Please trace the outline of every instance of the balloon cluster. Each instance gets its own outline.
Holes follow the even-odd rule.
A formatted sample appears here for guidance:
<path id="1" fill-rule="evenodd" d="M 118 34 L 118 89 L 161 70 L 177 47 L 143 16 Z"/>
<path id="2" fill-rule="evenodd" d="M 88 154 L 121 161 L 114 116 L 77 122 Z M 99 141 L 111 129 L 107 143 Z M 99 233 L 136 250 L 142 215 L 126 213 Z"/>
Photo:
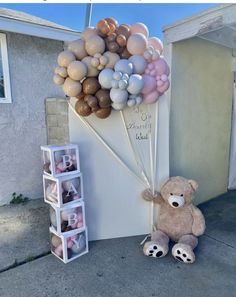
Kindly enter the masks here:
<path id="1" fill-rule="evenodd" d="M 68 96 L 77 98 L 75 109 L 78 114 L 82 116 L 88 116 L 93 113 L 99 118 L 103 119 L 108 117 L 111 113 L 112 109 L 119 110 L 141 104 L 143 102 L 147 104 L 155 103 L 158 99 L 169 87 L 169 68 L 162 55 L 163 47 L 162 42 L 156 37 L 149 37 L 149 32 L 147 26 L 141 23 L 137 23 L 133 25 L 123 24 L 119 25 L 117 21 L 113 18 L 107 18 L 99 21 L 96 27 L 88 27 L 81 35 L 81 39 L 70 43 L 68 49 L 59 54 L 58 59 L 58 67 L 55 69 L 54 82 L 59 85 L 63 85 L 64 93 Z"/>

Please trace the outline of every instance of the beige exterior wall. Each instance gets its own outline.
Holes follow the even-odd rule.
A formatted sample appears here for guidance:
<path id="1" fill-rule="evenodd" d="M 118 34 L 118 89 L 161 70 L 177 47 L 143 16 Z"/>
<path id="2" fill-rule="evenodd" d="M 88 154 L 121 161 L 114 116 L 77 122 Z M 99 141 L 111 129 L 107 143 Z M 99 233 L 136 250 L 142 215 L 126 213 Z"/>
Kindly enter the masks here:
<path id="1" fill-rule="evenodd" d="M 226 191 L 228 180 L 229 156 L 231 121 L 233 86 L 233 75 L 231 69 L 232 51 L 224 47 L 196 38 L 173 44 L 172 66 L 171 102 L 170 121 L 170 172 L 171 176 L 180 175 L 197 180 L 199 184 L 199 190 L 196 199 L 196 203 L 200 203 Z"/>

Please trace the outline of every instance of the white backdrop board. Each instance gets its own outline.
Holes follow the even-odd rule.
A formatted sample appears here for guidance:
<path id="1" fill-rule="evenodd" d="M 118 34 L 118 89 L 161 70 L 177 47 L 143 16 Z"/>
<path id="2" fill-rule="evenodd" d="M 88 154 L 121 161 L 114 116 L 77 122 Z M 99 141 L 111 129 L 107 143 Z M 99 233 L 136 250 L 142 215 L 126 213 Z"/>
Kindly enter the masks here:
<path id="1" fill-rule="evenodd" d="M 232 121 L 231 140 L 230 156 L 229 173 L 229 186 L 228 184 L 229 189 L 236 189 L 236 85 L 234 82 L 234 89 L 233 104 Z"/>
<path id="2" fill-rule="evenodd" d="M 86 209 L 86 217 L 88 225 L 89 240 L 94 240 L 137 235 L 149 233 L 151 226 L 151 217 L 152 213 L 150 204 L 142 200 L 140 194 L 146 186 L 138 180 L 135 176 L 119 163 L 99 141 L 93 133 L 83 124 L 75 113 L 70 108 L 69 114 L 70 142 L 79 144 L 80 152 L 81 172 L 83 172 Z M 111 116 L 104 120 L 98 119 L 93 115 L 88 118 L 89 122 L 103 138 L 129 167 L 138 174 L 139 173 L 119 112 L 113 112 Z M 169 176 L 169 116 L 168 103 L 163 95 L 159 102 L 158 146 L 157 147 L 158 154 L 157 161 L 157 176 L 158 180 Z"/>

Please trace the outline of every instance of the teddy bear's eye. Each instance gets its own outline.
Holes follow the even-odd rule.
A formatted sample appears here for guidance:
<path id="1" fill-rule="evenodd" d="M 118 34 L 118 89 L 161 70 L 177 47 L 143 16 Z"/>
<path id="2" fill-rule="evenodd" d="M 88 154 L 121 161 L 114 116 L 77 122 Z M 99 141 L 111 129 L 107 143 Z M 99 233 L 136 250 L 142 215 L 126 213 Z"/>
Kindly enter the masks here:
<path id="1" fill-rule="evenodd" d="M 183 194 L 179 195 L 182 197 L 183 197 Z"/>
<path id="2" fill-rule="evenodd" d="M 173 195 L 173 193 L 170 193 L 170 195 Z"/>

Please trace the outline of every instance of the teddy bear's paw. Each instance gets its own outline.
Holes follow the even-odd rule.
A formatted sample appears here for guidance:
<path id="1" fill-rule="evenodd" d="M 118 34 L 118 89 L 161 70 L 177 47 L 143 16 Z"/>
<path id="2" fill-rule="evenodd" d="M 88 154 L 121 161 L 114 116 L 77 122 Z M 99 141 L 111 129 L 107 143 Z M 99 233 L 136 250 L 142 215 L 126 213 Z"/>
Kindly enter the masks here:
<path id="1" fill-rule="evenodd" d="M 190 246 L 185 244 L 179 243 L 180 244 L 175 244 L 172 249 L 172 255 L 178 260 L 182 262 L 191 264 L 192 263 L 195 261 L 195 257 L 194 252 L 193 252 L 191 247 Z"/>
<path id="2" fill-rule="evenodd" d="M 168 250 L 166 250 L 161 246 L 158 243 L 151 241 L 147 242 L 146 242 L 143 248 L 143 251 L 145 255 L 150 257 L 159 258 L 165 256 L 167 254 Z"/>

